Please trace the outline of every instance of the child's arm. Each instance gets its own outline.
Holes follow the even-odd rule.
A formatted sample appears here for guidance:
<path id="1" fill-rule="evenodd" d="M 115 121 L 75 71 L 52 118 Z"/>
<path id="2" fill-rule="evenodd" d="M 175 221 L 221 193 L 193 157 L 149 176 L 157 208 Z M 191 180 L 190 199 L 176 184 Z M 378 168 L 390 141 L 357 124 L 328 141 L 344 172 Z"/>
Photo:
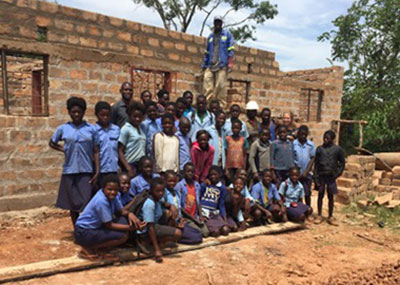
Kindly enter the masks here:
<path id="1" fill-rule="evenodd" d="M 315 160 L 315 157 L 312 157 L 307 166 L 303 174 L 302 173 L 302 177 L 306 178 L 309 173 L 310 172 Z"/>
<path id="2" fill-rule="evenodd" d="M 274 141 L 272 144 L 271 142 L 270 151 L 270 168 L 274 173 L 275 174 L 274 168 L 275 164 L 275 151 L 276 147 Z"/>
<path id="3" fill-rule="evenodd" d="M 258 172 L 255 161 L 257 152 L 257 144 L 255 143 L 253 143 L 250 148 L 249 158 L 249 162 L 251 170 L 253 174 L 253 178 L 258 178 Z"/>
<path id="4" fill-rule="evenodd" d="M 220 214 L 225 221 L 226 221 L 227 216 L 226 212 L 225 203 L 226 190 L 224 185 L 221 189 L 221 194 L 218 202 L 218 206 L 220 213 Z"/>
<path id="5" fill-rule="evenodd" d="M 136 227 L 134 226 L 127 225 L 111 222 L 107 222 L 109 223 L 104 223 L 104 224 L 107 228 L 111 230 L 122 231 L 135 231 L 136 229 Z"/>
<path id="6" fill-rule="evenodd" d="M 121 215 L 127 217 L 130 226 L 135 225 L 133 226 L 137 229 L 142 229 L 145 225 L 146 227 L 146 223 L 141 221 L 140 220 L 134 213 L 128 211 L 128 204 L 130 207 L 131 203 L 129 203 L 122 209 L 121 210 Z"/>
<path id="7" fill-rule="evenodd" d="M 58 127 L 53 135 L 49 141 L 49 147 L 53 149 L 64 153 L 64 149 L 62 145 L 61 147 L 58 143 L 62 138 L 63 129 L 61 125 L 60 127 Z"/>
<path id="8" fill-rule="evenodd" d="M 206 175 L 206 177 L 208 173 L 210 168 L 211 168 L 214 156 L 215 151 L 213 147 L 210 144 L 209 147 L 209 154 L 207 158 L 206 159 L 205 165 L 204 168 L 203 173 L 207 174 Z"/>
<path id="9" fill-rule="evenodd" d="M 49 142 L 49 147 L 53 149 L 64 153 L 64 151 L 63 146 L 59 145 L 58 143 L 54 143 L 51 138 Z"/>
<path id="10" fill-rule="evenodd" d="M 125 146 L 120 142 L 118 144 L 118 150 L 119 160 L 122 164 L 124 167 L 124 168 L 128 170 L 128 175 L 129 175 L 131 179 L 134 175 L 133 171 L 130 166 L 124 155 Z"/>
<path id="11" fill-rule="evenodd" d="M 193 164 L 194 164 L 195 170 L 195 180 L 199 181 L 199 173 L 197 160 L 195 147 L 192 147 L 190 153 L 191 151 L 191 156 Z"/>
<path id="12" fill-rule="evenodd" d="M 342 148 L 338 146 L 339 149 L 337 157 L 338 166 L 338 170 L 336 178 L 342 175 L 343 172 L 345 167 L 345 157 L 344 152 Z"/>
<path id="13" fill-rule="evenodd" d="M 97 180 L 100 174 L 100 156 L 99 147 L 97 146 L 95 146 L 93 152 L 94 150 L 93 156 L 95 168 L 95 173 L 91 179 L 90 179 L 89 183 L 92 184 L 92 185 L 97 183 Z"/>

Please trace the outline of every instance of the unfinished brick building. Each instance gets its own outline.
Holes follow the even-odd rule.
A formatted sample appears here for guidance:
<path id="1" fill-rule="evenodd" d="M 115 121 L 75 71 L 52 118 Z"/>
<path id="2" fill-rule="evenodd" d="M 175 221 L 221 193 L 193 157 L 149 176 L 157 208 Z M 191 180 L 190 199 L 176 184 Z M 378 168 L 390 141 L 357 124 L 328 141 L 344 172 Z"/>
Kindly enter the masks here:
<path id="1" fill-rule="evenodd" d="M 150 89 L 153 94 L 162 87 L 169 89 L 173 98 L 180 96 L 185 89 L 193 90 L 195 94 L 201 92 L 201 80 L 198 76 L 205 46 L 205 38 L 176 32 L 115 18 L 35 0 L 1 0 L 0 5 L 0 39 L 2 79 L 0 83 L 0 178 L 0 210 L 15 209 L 53 201 L 58 186 L 63 160 L 63 155 L 49 149 L 48 141 L 57 126 L 69 120 L 65 105 L 66 99 L 71 96 L 83 96 L 89 104 L 86 120 L 94 123 L 93 106 L 99 99 L 113 103 L 120 99 L 119 89 L 122 82 L 131 81 L 134 86 L 134 97 L 138 98 L 140 91 Z M 274 53 L 236 45 L 234 70 L 229 77 L 229 88 L 230 100 L 244 105 L 248 100 L 255 100 L 263 107 L 270 107 L 274 116 L 279 116 L 284 111 L 292 111 L 299 120 L 306 123 L 311 129 L 311 136 L 317 144 L 321 142 L 322 132 L 331 127 L 331 122 L 340 118 L 343 76 L 343 69 L 339 67 L 281 73 Z M 24 199 L 18 199 L 18 194 L 25 194 Z"/>

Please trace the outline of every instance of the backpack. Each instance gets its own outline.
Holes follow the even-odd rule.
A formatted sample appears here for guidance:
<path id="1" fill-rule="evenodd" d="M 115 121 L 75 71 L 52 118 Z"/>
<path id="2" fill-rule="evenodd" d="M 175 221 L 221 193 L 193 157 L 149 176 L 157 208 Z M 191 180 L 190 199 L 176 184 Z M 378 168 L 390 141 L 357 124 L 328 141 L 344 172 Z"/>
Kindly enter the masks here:
<path id="1" fill-rule="evenodd" d="M 149 190 L 146 189 L 134 197 L 133 201 L 128 210 L 130 212 L 134 214 L 134 215 L 138 217 L 139 216 L 143 206 L 148 197 L 150 197 L 150 195 Z"/>

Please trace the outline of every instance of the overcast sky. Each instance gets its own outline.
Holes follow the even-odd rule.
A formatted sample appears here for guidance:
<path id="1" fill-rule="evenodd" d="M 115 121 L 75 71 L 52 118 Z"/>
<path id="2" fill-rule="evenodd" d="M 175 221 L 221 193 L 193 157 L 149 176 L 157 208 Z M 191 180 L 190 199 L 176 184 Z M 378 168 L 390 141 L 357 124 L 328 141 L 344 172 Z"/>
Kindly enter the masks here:
<path id="1" fill-rule="evenodd" d="M 346 13 L 347 9 L 351 6 L 353 0 L 270 0 L 270 2 L 278 5 L 278 10 L 279 14 L 272 20 L 268 20 L 264 25 L 258 27 L 256 35 L 257 40 L 246 42 L 245 45 L 275 52 L 281 69 L 285 71 L 292 70 L 326 67 L 331 64 L 326 59 L 330 57 L 330 44 L 326 42 L 318 42 L 317 38 L 320 34 L 333 28 L 331 22 L 338 16 Z M 145 7 L 138 6 L 131 0 L 58 0 L 57 3 L 63 5 L 130 20 L 156 26 L 162 27 L 162 23 L 157 13 Z M 193 34 L 198 34 L 200 24 L 202 19 L 202 15 L 198 15 L 194 20 L 189 32 Z M 245 16 L 247 11 L 241 11 L 233 15 L 228 16 L 227 20 L 235 20 Z M 215 14 L 223 14 L 225 10 L 222 8 Z M 209 29 L 204 34 L 208 35 Z M 345 65 L 342 63 L 336 63 L 339 65 Z"/>

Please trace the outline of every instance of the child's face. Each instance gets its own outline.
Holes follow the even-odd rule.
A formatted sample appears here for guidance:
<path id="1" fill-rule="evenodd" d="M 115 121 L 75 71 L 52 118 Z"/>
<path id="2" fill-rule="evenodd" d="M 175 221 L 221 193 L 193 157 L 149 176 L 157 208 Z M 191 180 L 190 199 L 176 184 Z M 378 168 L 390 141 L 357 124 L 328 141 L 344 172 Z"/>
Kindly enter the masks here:
<path id="1" fill-rule="evenodd" d="M 272 181 L 272 173 L 270 171 L 266 171 L 268 172 L 265 172 L 262 178 L 262 182 L 265 186 L 269 185 Z"/>
<path id="2" fill-rule="evenodd" d="M 99 124 L 103 126 L 108 126 L 111 118 L 111 114 L 110 110 L 106 109 L 101 109 L 96 115 L 98 119 Z"/>
<path id="3" fill-rule="evenodd" d="M 69 114 L 73 123 L 73 124 L 78 125 L 82 123 L 85 112 L 78 106 L 73 106 L 69 112 Z"/>
<path id="4" fill-rule="evenodd" d="M 257 114 L 257 110 L 247 110 L 246 114 L 249 119 L 253 119 L 255 118 Z"/>
<path id="5" fill-rule="evenodd" d="M 179 128 L 182 134 L 185 136 L 189 133 L 191 129 L 191 125 L 190 122 L 185 121 L 185 122 L 179 124 Z"/>
<path id="6" fill-rule="evenodd" d="M 323 141 L 323 145 L 329 145 L 333 143 L 333 139 L 332 139 L 331 135 L 327 134 L 325 136 L 324 134 Z"/>
<path id="7" fill-rule="evenodd" d="M 238 136 L 240 134 L 241 128 L 241 124 L 239 123 L 233 123 L 232 126 L 232 131 L 233 135 Z"/>
<path id="8" fill-rule="evenodd" d="M 173 133 L 174 122 L 172 120 L 168 119 L 164 119 L 162 122 L 162 125 L 164 132 L 168 135 L 174 134 Z"/>
<path id="9" fill-rule="evenodd" d="M 184 168 L 184 176 L 186 180 L 188 180 L 192 181 L 194 178 L 195 173 L 195 169 L 194 166 L 190 165 Z"/>
<path id="10" fill-rule="evenodd" d="M 145 175 L 147 177 L 152 177 L 153 169 L 153 165 L 152 161 L 151 161 L 147 159 L 142 163 L 141 168 L 144 176 Z"/>
<path id="11" fill-rule="evenodd" d="M 205 149 L 206 149 L 208 145 L 209 137 L 207 134 L 202 134 L 201 136 L 200 134 L 198 141 L 200 148 L 204 150 Z"/>
<path id="12" fill-rule="evenodd" d="M 158 101 L 161 105 L 165 106 L 168 101 L 169 103 L 170 97 L 169 99 L 169 95 L 168 93 L 164 93 L 162 97 L 158 99 Z"/>
<path id="13" fill-rule="evenodd" d="M 185 112 L 186 106 L 186 105 L 180 102 L 179 101 L 176 105 L 176 116 L 180 118 L 183 114 Z"/>
<path id="14" fill-rule="evenodd" d="M 215 185 L 216 184 L 218 183 L 220 179 L 220 175 L 218 171 L 214 170 L 211 170 L 209 174 L 209 178 L 211 183 Z"/>
<path id="15" fill-rule="evenodd" d="M 149 106 L 147 110 L 147 114 L 148 118 L 152 120 L 153 121 L 157 119 L 159 114 L 158 113 L 158 108 L 157 110 L 156 106 Z"/>
<path id="16" fill-rule="evenodd" d="M 212 102 L 210 105 L 210 111 L 215 114 L 220 110 L 220 107 L 218 102 Z"/>
<path id="17" fill-rule="evenodd" d="M 247 173 L 245 169 L 239 169 L 237 172 L 237 176 L 245 181 L 247 180 Z"/>
<path id="18" fill-rule="evenodd" d="M 241 112 L 240 108 L 237 106 L 233 106 L 230 111 L 232 119 L 233 118 L 238 118 Z"/>
<path id="19" fill-rule="evenodd" d="M 167 114 L 171 114 L 171 115 L 175 116 L 176 114 L 175 106 L 173 105 L 168 105 L 165 110 L 165 111 Z"/>
<path id="20" fill-rule="evenodd" d="M 287 130 L 283 128 L 281 128 L 278 135 L 279 135 L 280 140 L 285 141 L 286 141 L 287 137 Z"/>
<path id="21" fill-rule="evenodd" d="M 289 175 L 292 182 L 295 184 L 299 181 L 300 173 L 298 169 L 295 169 L 291 170 Z"/>
<path id="22" fill-rule="evenodd" d="M 263 143 L 267 143 L 270 139 L 270 130 L 265 128 L 264 127 L 261 131 L 260 135 L 260 139 Z"/>
<path id="23" fill-rule="evenodd" d="M 166 188 L 169 190 L 173 190 L 175 187 L 177 183 L 177 179 L 176 175 L 168 174 L 166 178 Z"/>
<path id="24" fill-rule="evenodd" d="M 155 187 L 151 189 L 152 195 L 156 201 L 158 201 L 162 198 L 164 194 L 164 190 L 165 186 L 164 184 L 160 184 L 160 185 L 153 186 Z"/>
<path id="25" fill-rule="evenodd" d="M 302 130 L 298 132 L 297 137 L 299 141 L 303 142 L 307 140 L 308 133 L 306 131 Z"/>
<path id="26" fill-rule="evenodd" d="M 205 112 L 206 111 L 206 107 L 207 103 L 206 99 L 202 97 L 201 97 L 197 99 L 197 104 L 196 102 L 197 110 L 201 112 Z"/>
<path id="27" fill-rule="evenodd" d="M 192 106 L 193 102 L 193 95 L 189 93 L 184 96 L 183 97 L 186 102 L 187 102 L 188 106 Z"/>
<path id="28" fill-rule="evenodd" d="M 103 186 L 103 192 L 108 199 L 109 200 L 111 201 L 112 200 L 117 196 L 119 188 L 118 183 L 112 182 L 110 182 L 106 184 L 104 188 Z"/>
<path id="29" fill-rule="evenodd" d="M 235 192 L 240 192 L 242 191 L 244 187 L 244 183 L 242 179 L 235 179 L 234 184 L 234 188 Z"/>
<path id="30" fill-rule="evenodd" d="M 144 92 L 141 97 L 141 98 L 144 103 L 151 100 L 151 93 L 149 92 Z"/>
<path id="31" fill-rule="evenodd" d="M 267 110 L 264 110 L 261 115 L 263 121 L 265 122 L 269 121 L 271 116 L 271 112 Z"/>
<path id="32" fill-rule="evenodd" d="M 124 174 L 119 177 L 120 185 L 121 192 L 125 194 L 126 193 L 129 191 L 130 185 L 130 181 L 128 176 Z"/>
<path id="33" fill-rule="evenodd" d="M 141 111 L 137 110 L 135 110 L 131 113 L 130 118 L 130 122 L 134 127 L 139 128 L 140 125 L 143 119 L 143 115 Z"/>
<path id="34" fill-rule="evenodd" d="M 224 126 L 226 121 L 226 115 L 223 113 L 221 113 L 216 119 L 217 126 L 220 127 Z"/>

